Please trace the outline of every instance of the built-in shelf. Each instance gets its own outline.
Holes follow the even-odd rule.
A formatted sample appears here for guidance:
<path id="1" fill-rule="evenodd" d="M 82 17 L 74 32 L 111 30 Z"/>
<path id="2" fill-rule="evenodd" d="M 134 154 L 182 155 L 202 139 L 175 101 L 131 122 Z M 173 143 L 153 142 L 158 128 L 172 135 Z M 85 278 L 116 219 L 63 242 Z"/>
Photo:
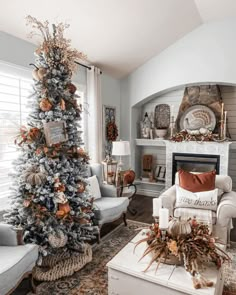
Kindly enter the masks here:
<path id="1" fill-rule="evenodd" d="M 161 186 L 165 186 L 165 182 L 152 182 L 139 180 L 135 180 L 135 184 L 145 184 L 152 185 Z"/>
<path id="2" fill-rule="evenodd" d="M 159 139 L 135 139 L 136 145 L 139 146 L 161 146 L 165 147 L 166 145 L 165 141 L 167 140 Z"/>

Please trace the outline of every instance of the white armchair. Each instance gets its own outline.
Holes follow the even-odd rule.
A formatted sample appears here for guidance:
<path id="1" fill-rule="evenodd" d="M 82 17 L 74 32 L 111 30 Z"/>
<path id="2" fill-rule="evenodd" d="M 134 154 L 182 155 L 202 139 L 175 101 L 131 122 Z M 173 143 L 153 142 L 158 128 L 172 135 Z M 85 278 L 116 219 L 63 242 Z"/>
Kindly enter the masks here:
<path id="1" fill-rule="evenodd" d="M 89 176 L 97 175 L 96 176 L 98 180 L 102 197 L 94 201 L 95 213 L 95 219 L 100 229 L 106 223 L 112 222 L 118 219 L 123 215 L 124 224 L 127 225 L 126 220 L 126 214 L 127 208 L 129 204 L 129 199 L 126 197 L 117 197 L 117 188 L 112 185 L 108 185 L 103 183 L 102 168 L 102 164 L 91 164 L 90 167 Z M 100 237 L 99 235 L 98 240 L 99 242 Z"/>
<path id="2" fill-rule="evenodd" d="M 230 231 L 232 224 L 232 218 L 236 218 L 236 192 L 232 191 L 232 181 L 231 177 L 227 176 L 220 175 L 216 175 L 215 187 L 219 189 L 219 190 L 222 195 L 218 204 L 216 212 L 212 212 L 212 218 L 213 234 L 219 238 L 224 244 L 229 243 L 230 237 Z M 168 189 L 160 195 L 162 202 L 163 207 L 168 208 L 170 216 L 174 216 L 177 217 L 182 214 L 179 208 L 175 208 L 176 194 L 176 188 L 174 184 L 173 186 Z M 193 209 L 194 214 L 198 219 L 198 209 Z M 178 177 L 175 178 L 175 184 L 178 184 Z M 193 217 L 192 215 L 188 217 Z"/>
<path id="3" fill-rule="evenodd" d="M 38 257 L 38 246 L 32 244 L 18 245 L 17 236 L 11 225 L 5 224 L 0 224 L 0 295 L 10 294 L 18 285 L 24 278 L 30 275 Z"/>

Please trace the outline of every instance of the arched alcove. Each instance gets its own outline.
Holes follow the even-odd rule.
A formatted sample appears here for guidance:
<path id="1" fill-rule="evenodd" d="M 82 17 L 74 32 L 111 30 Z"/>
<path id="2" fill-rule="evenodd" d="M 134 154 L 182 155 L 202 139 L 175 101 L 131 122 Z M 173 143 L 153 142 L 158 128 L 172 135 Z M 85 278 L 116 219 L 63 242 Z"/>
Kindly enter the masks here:
<path id="1" fill-rule="evenodd" d="M 130 125 L 131 127 L 131 144 L 132 148 L 131 159 L 131 165 L 135 170 L 138 176 L 140 176 L 142 158 L 144 154 L 153 154 L 154 160 L 154 164 L 166 164 L 165 145 L 156 147 L 151 143 L 146 146 L 137 144 L 137 140 L 136 139 L 140 137 L 139 127 L 139 123 L 143 118 L 143 117 L 146 112 L 150 114 L 151 109 L 154 113 L 155 106 L 160 103 L 165 103 L 170 105 L 174 105 L 174 114 L 176 118 L 178 113 L 178 109 L 183 97 L 185 87 L 189 86 L 206 85 L 219 85 L 221 92 L 221 96 L 228 114 L 228 122 L 229 130 L 233 140 L 236 140 L 236 84 L 220 82 L 201 82 L 195 83 L 188 83 L 176 86 L 153 94 L 140 101 L 131 107 Z M 230 149 L 230 155 L 232 159 L 229 166 L 229 175 L 236 181 L 236 150 Z M 148 188 L 147 184 L 142 190 L 143 185 L 140 186 L 140 193 L 153 196 L 162 187 L 155 187 L 153 186 Z"/>

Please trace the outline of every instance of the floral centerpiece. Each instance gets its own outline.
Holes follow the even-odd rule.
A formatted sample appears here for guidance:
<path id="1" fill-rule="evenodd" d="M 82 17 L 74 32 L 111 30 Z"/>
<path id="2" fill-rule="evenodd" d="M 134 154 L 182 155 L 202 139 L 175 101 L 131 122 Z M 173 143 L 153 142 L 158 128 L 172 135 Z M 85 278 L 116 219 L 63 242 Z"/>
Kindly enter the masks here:
<path id="1" fill-rule="evenodd" d="M 214 283 L 204 278 L 201 272 L 205 263 L 214 263 L 218 270 L 224 262 L 230 260 L 229 256 L 218 246 L 216 244 L 216 240 L 210 235 L 208 226 L 197 222 L 195 218 L 185 221 L 173 218 L 169 223 L 167 231 L 160 230 L 158 223 L 155 223 L 151 225 L 146 233 L 146 237 L 137 242 L 135 248 L 140 244 L 144 242 L 147 243 L 147 247 L 140 260 L 148 254 L 153 254 L 150 262 L 144 271 L 149 269 L 153 262 L 157 261 L 157 269 L 161 262 L 165 263 L 166 262 L 174 264 L 183 264 L 187 272 L 188 272 L 192 275 L 193 285 L 196 289 L 203 287 L 212 287 Z"/>

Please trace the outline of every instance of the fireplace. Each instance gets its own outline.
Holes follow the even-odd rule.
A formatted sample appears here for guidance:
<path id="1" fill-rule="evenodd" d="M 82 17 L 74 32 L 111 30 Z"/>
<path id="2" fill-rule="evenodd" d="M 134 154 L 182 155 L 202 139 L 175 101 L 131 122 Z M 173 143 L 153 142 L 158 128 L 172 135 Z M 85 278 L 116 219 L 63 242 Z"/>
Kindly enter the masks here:
<path id="1" fill-rule="evenodd" d="M 192 170 L 196 168 L 191 167 L 191 163 L 194 159 L 195 161 L 194 165 L 198 168 L 202 165 L 201 161 L 207 168 L 211 170 L 216 169 L 218 174 L 224 175 L 228 175 L 229 146 L 232 142 L 224 142 L 220 143 L 216 142 L 204 142 L 200 143 L 192 141 L 188 142 L 177 142 L 165 141 L 166 145 L 166 188 L 170 188 L 173 183 L 173 176 L 176 173 L 173 170 L 175 164 L 173 162 L 174 158 L 174 154 L 179 155 L 184 155 L 189 157 L 187 159 L 177 158 L 179 161 L 179 166 L 181 161 L 185 166 L 187 166 L 186 170 Z M 189 161 L 183 163 L 184 160 Z M 195 160 L 194 157 L 199 157 Z M 178 169 L 176 166 L 176 170 Z"/>
<path id="2" fill-rule="evenodd" d="M 175 176 L 176 172 L 180 169 L 182 169 L 186 171 L 201 172 L 206 172 L 214 170 L 215 170 L 218 175 L 220 171 L 220 156 L 218 155 L 201 154 L 179 153 L 173 153 L 172 156 L 172 184 L 176 183 L 175 182 Z"/>

